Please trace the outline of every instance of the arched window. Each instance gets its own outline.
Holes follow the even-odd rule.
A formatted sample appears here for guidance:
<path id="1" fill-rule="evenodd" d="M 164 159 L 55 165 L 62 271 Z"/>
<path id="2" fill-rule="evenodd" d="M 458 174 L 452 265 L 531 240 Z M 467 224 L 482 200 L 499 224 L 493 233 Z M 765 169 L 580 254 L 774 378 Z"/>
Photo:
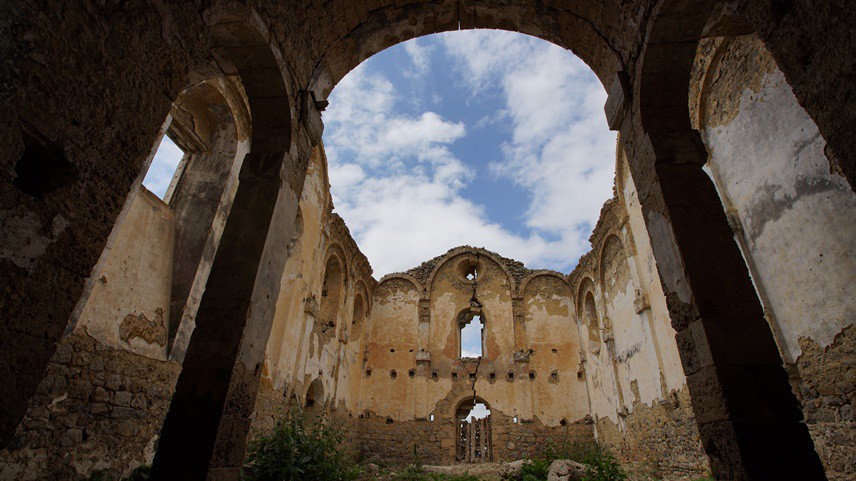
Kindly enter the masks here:
<path id="1" fill-rule="evenodd" d="M 344 282 L 344 274 L 343 267 L 338 257 L 334 255 L 329 257 L 326 267 L 322 289 L 320 307 L 320 321 L 327 327 L 335 327 L 339 309 L 341 302 L 341 298 Z"/>
<path id="2" fill-rule="evenodd" d="M 588 331 L 591 351 L 596 353 L 599 352 L 601 339 L 600 332 L 600 328 L 593 294 L 589 291 L 585 295 L 583 307 L 583 312 L 584 318 Z"/>
<path id="3" fill-rule="evenodd" d="M 366 315 L 366 309 L 362 294 L 357 294 L 354 300 L 350 334 L 350 340 L 358 340 L 360 336 L 364 319 Z"/>

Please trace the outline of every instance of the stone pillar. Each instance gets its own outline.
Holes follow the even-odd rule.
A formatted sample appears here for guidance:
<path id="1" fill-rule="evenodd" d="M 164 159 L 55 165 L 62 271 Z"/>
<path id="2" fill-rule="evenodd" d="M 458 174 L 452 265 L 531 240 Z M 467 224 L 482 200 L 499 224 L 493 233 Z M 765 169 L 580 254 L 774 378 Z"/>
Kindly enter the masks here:
<path id="1" fill-rule="evenodd" d="M 280 248 L 290 237 L 296 215 L 299 194 L 281 180 L 282 158 L 249 154 L 244 162 L 236 195 L 208 280 L 205 293 L 198 310 L 195 329 L 189 343 L 182 372 L 161 435 L 160 443 L 153 465 L 152 479 L 238 479 L 239 469 L 244 460 L 246 437 L 258 387 L 258 379 L 287 252 Z M 300 169 L 291 168 L 288 175 L 300 175 Z M 286 166 L 302 164 L 286 158 Z"/>
<path id="2" fill-rule="evenodd" d="M 791 390 L 778 350 L 712 181 L 702 169 L 706 153 L 699 139 L 695 150 L 686 148 L 690 143 L 682 144 L 684 156 L 671 162 L 656 158 L 651 141 L 646 136 L 637 152 L 635 176 L 639 174 L 639 165 L 654 165 L 654 169 L 635 180 L 640 192 L 640 200 L 656 258 L 692 399 L 693 409 L 705 450 L 710 457 L 711 467 L 717 479 L 740 480 L 782 478 L 811 480 L 826 479 L 798 405 Z"/>

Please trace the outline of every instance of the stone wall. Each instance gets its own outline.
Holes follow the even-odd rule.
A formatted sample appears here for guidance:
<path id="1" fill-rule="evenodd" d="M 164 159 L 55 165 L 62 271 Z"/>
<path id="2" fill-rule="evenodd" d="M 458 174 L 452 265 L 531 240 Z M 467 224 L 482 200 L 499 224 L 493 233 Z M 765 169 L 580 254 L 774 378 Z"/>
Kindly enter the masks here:
<path id="1" fill-rule="evenodd" d="M 669 399 L 654 403 L 650 405 L 638 402 L 633 404 L 631 413 L 621 418 L 618 425 L 609 418 L 602 418 L 597 421 L 598 442 L 612 451 L 623 462 L 636 465 L 639 469 L 659 479 L 677 479 L 683 477 L 698 477 L 704 475 L 709 469 L 706 457 L 703 453 L 700 438 L 692 410 L 688 390 L 685 388 L 678 392 L 673 392 Z"/>
<path id="2" fill-rule="evenodd" d="M 357 430 L 356 445 L 361 459 L 377 459 L 389 464 L 408 464 L 414 461 L 414 448 L 422 462 L 427 464 L 446 465 L 455 463 L 455 450 L 457 421 L 450 418 L 421 419 L 404 421 L 396 421 L 389 417 L 378 416 L 366 411 L 354 424 Z M 538 419 L 514 422 L 514 417 L 492 410 L 490 421 L 492 431 L 493 459 L 503 461 L 544 457 L 546 448 L 552 444 L 571 443 L 590 444 L 593 440 L 593 426 L 585 420 L 563 426 L 544 426 Z"/>
<path id="3" fill-rule="evenodd" d="M 829 480 L 850 480 L 856 471 L 856 409 L 854 405 L 856 394 L 856 329 L 850 326 L 837 335 L 832 344 L 822 348 L 817 342 L 807 338 L 800 339 L 801 355 L 794 364 L 789 364 L 793 389 L 803 407 L 803 414 Z"/>
<path id="4" fill-rule="evenodd" d="M 707 169 L 714 181 L 751 274 L 782 357 L 789 368 L 792 387 L 803 407 L 804 418 L 830 479 L 845 479 L 853 473 L 856 451 L 853 434 L 854 420 L 850 405 L 856 378 L 846 355 L 852 359 L 853 325 L 856 320 L 856 298 L 853 294 L 856 242 L 852 227 L 856 224 L 856 195 L 842 176 L 830 170 L 826 142 L 796 97 L 764 44 L 754 34 L 737 37 L 716 37 L 701 43 L 695 65 L 693 106 L 694 120 L 702 133 L 710 154 Z"/>
<path id="5" fill-rule="evenodd" d="M 24 420 L 18 428 L 13 444 L 0 453 L 0 479 L 33 480 L 73 480 L 86 478 L 93 472 L 102 471 L 111 479 L 126 475 L 137 466 L 151 463 L 155 445 L 181 366 L 173 361 L 156 360 L 102 344 L 79 330 L 62 340 Z"/>

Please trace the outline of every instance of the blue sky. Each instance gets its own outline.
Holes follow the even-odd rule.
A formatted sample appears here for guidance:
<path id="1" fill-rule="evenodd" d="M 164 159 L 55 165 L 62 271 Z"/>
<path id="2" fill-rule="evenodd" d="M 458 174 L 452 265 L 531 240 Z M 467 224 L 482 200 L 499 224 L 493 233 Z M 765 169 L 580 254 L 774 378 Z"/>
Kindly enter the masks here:
<path id="1" fill-rule="evenodd" d="M 529 268 L 548 268 L 568 273 L 589 247 L 588 239 L 604 202 L 612 195 L 616 136 L 607 129 L 603 108 L 607 96 L 592 71 L 569 51 L 532 37 L 504 31 L 476 30 L 431 35 L 399 44 L 371 57 L 346 76 L 332 92 L 328 109 L 323 114 L 325 143 L 335 210 L 344 218 L 362 251 L 366 254 L 378 279 L 386 273 L 407 270 L 458 245 L 481 246 L 525 263 Z M 182 152 L 165 136 L 143 184 L 162 198 L 180 159 Z"/>
<path id="2" fill-rule="evenodd" d="M 477 30 L 433 35 L 405 42 L 374 55 L 346 76 L 332 92 L 328 109 L 324 113 L 326 147 L 335 209 L 344 219 L 378 276 L 408 269 L 461 244 L 481 246 L 526 263 L 529 268 L 547 268 L 568 272 L 588 249 L 588 239 L 603 203 L 612 195 L 616 136 L 608 130 L 603 112 L 606 94 L 591 70 L 571 52 L 532 37 L 503 31 Z"/>

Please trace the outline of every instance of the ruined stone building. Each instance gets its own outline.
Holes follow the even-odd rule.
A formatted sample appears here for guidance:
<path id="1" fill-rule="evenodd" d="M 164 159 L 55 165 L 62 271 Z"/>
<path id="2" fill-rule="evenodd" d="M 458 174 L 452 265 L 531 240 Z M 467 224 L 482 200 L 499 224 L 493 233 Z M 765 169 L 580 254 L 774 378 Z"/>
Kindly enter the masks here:
<path id="1" fill-rule="evenodd" d="M 598 440 L 627 462 L 653 463 L 665 479 L 711 471 L 716 479 L 852 479 L 856 474 L 856 369 L 854 347 L 856 308 L 856 100 L 852 80 L 856 74 L 856 6 L 853 2 L 653 0 L 553 1 L 509 0 L 234 2 L 25 3 L 6 0 L 0 22 L 0 109 L 6 122 L 0 134 L 0 447 L 0 479 L 79 479 L 101 469 L 116 474 L 153 462 L 152 479 L 237 480 L 249 437 L 269 429 L 293 405 L 347 422 L 351 444 L 362 456 L 409 462 L 415 445 L 432 464 L 537 456 L 547 439 Z M 604 114 L 610 128 L 619 132 L 614 197 L 604 205 L 587 253 L 571 273 L 536 270 L 483 248 L 460 246 L 410 269 L 376 279 L 342 219 L 333 212 L 321 135 L 327 95 L 345 74 L 380 49 L 432 32 L 491 27 L 530 34 L 572 50 L 591 67 L 609 94 Z M 186 153 L 164 200 L 140 186 L 161 136 L 169 135 Z M 460 328 L 473 320 L 482 326 L 482 357 L 461 357 Z M 477 401 L 490 408 L 489 422 L 467 427 L 460 419 Z"/>

